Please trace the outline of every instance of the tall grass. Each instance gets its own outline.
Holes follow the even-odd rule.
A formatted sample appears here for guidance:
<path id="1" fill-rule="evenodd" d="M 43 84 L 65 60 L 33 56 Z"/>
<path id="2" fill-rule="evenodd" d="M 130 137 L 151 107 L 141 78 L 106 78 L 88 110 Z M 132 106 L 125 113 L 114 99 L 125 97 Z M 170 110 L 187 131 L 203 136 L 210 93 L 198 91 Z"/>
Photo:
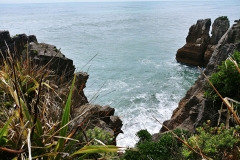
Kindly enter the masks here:
<path id="1" fill-rule="evenodd" d="M 3 60 L 0 71 L 0 143 L 0 157 L 3 159 L 41 159 L 46 160 L 50 159 L 54 160 L 63 159 L 83 159 L 93 153 L 110 152 L 117 152 L 119 148 L 115 146 L 109 146 L 105 145 L 95 146 L 91 145 L 91 142 L 81 142 L 84 131 L 79 130 L 80 126 L 72 130 L 67 126 L 79 118 L 83 113 L 71 120 L 70 115 L 72 97 L 76 76 L 72 80 L 67 99 L 62 99 L 55 84 L 57 77 L 54 72 L 48 69 L 50 63 L 44 66 L 39 66 L 31 62 L 31 59 L 28 55 L 26 59 L 15 59 L 14 55 L 7 50 L 8 55 Z M 68 86 L 65 85 L 65 90 Z"/>

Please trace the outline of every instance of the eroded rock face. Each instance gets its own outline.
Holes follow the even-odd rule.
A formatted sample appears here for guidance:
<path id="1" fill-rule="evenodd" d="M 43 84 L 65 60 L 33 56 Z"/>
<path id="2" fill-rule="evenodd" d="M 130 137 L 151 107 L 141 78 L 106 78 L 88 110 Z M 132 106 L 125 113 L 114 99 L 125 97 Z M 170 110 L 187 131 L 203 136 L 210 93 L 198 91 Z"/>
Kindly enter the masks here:
<path id="1" fill-rule="evenodd" d="M 32 35 L 28 36 L 24 34 L 20 34 L 13 37 L 10 37 L 9 31 L 0 31 L 0 49 L 3 54 L 5 59 L 8 54 L 7 50 L 8 48 L 15 58 L 20 57 L 24 59 L 29 55 L 31 59 L 34 64 L 43 66 L 47 65 L 47 68 L 53 71 L 58 77 L 53 80 L 57 79 L 57 82 L 55 82 L 58 86 L 54 85 L 54 90 L 58 93 L 58 97 L 54 94 L 52 98 L 55 99 L 67 100 L 68 95 L 72 80 L 74 74 L 76 75 L 76 79 L 72 95 L 71 106 L 71 119 L 77 119 L 71 126 L 73 130 L 73 128 L 80 125 L 84 127 L 91 128 L 98 127 L 108 133 L 114 137 L 112 144 L 116 144 L 116 138 L 119 133 L 123 133 L 121 129 L 122 125 L 123 125 L 121 119 L 117 116 L 114 115 L 115 109 L 108 106 L 103 107 L 99 105 L 89 103 L 88 100 L 83 91 L 86 85 L 89 75 L 84 72 L 80 72 L 74 73 L 75 70 L 75 67 L 72 60 L 65 57 L 61 52 L 56 46 L 44 43 L 38 43 L 36 36 Z M 3 57 L 0 56 L 1 62 Z M 5 41 L 8 45 L 6 47 Z M 60 112 L 57 114 L 61 114 Z M 91 124 L 88 123 L 91 122 Z"/>
<path id="2" fill-rule="evenodd" d="M 8 43 L 12 41 L 11 37 L 10 36 L 9 31 L 0 31 L 0 46 L 2 47 L 6 45 L 5 42 L 8 44 Z"/>
<path id="3" fill-rule="evenodd" d="M 228 18 L 225 16 L 221 16 L 223 17 L 220 17 L 214 20 L 214 22 L 212 26 L 212 30 L 211 33 L 212 35 L 210 41 L 210 45 L 216 45 L 221 38 L 226 32 L 229 29 L 230 25 Z"/>
<path id="4" fill-rule="evenodd" d="M 30 56 L 31 56 L 33 60 L 36 64 L 44 66 L 44 65 L 48 64 L 49 61 L 52 61 L 51 62 L 48 67 L 50 70 L 54 70 L 55 74 L 59 75 L 60 78 L 62 78 L 62 79 L 58 79 L 63 81 L 68 80 L 72 78 L 75 70 L 75 66 L 73 64 L 73 60 L 66 58 L 64 54 L 62 54 L 60 50 L 56 48 L 56 46 L 44 43 L 39 43 L 31 42 L 28 47 L 29 47 L 28 51 L 30 52 Z"/>
<path id="5" fill-rule="evenodd" d="M 181 63 L 194 66 L 203 66 L 204 62 L 204 53 L 206 49 L 210 39 L 209 32 L 211 24 L 211 20 L 209 19 L 201 19 L 203 20 L 198 20 L 196 24 L 195 24 L 190 27 L 188 35 L 186 39 L 186 43 L 182 48 L 178 49 L 176 56 L 176 60 Z"/>
<path id="6" fill-rule="evenodd" d="M 21 56 L 21 54 L 25 47 L 27 43 L 33 42 L 37 42 L 37 40 L 36 36 L 32 35 L 28 36 L 25 34 L 20 34 L 13 36 L 15 37 L 10 37 L 10 35 L 9 31 L 0 31 L 0 50 L 5 58 L 8 53 L 8 48 L 11 54 L 12 52 L 12 56 L 14 56 L 16 58 Z M 0 61 L 2 61 L 3 56 L 0 56 Z"/>
<path id="7" fill-rule="evenodd" d="M 85 104 L 73 109 L 72 113 L 72 117 L 76 117 L 79 116 L 79 118 L 75 121 L 74 122 L 71 127 L 73 128 L 81 124 L 83 127 L 87 127 L 89 129 L 96 127 L 96 126 L 103 129 L 109 133 L 110 133 L 110 135 L 114 136 L 114 138 L 112 142 L 113 145 L 116 145 L 116 137 L 117 137 L 119 133 L 123 133 L 123 131 L 121 129 L 122 125 L 123 125 L 121 120 L 118 116 L 114 116 L 114 109 L 109 106 L 105 106 L 103 107 L 99 105 L 86 103 L 88 104 Z"/>
<path id="8" fill-rule="evenodd" d="M 204 65 L 205 67 L 208 63 L 216 46 L 218 42 L 221 38 L 226 32 L 229 28 L 230 25 L 229 22 L 228 18 L 225 16 L 221 16 L 214 20 L 214 22 L 212 26 L 212 30 L 211 33 L 212 35 L 210 39 L 209 45 L 208 45 L 206 50 L 204 54 Z"/>
<path id="9" fill-rule="evenodd" d="M 207 65 L 209 61 L 216 46 L 217 45 L 208 45 L 206 50 L 204 54 L 204 67 L 207 66 Z"/>
<path id="10" fill-rule="evenodd" d="M 202 74 L 197 80 L 193 86 L 188 90 L 184 98 L 181 99 L 178 106 L 174 111 L 172 116 L 170 120 L 164 121 L 166 122 L 162 123 L 170 129 L 181 128 L 194 132 L 196 127 L 202 124 L 208 120 L 211 120 L 211 125 L 216 125 L 218 117 L 218 112 L 219 108 L 217 104 L 213 105 L 211 102 L 204 98 L 204 92 L 207 81 Z M 204 72 L 208 77 L 213 73 L 217 71 L 218 67 L 229 55 L 233 54 L 235 50 L 240 51 L 240 42 L 238 41 L 240 38 L 240 21 L 237 21 L 237 24 L 234 24 L 222 37 L 219 41 L 207 66 Z M 160 131 L 161 132 L 167 131 L 163 126 Z"/>
<path id="11" fill-rule="evenodd" d="M 17 58 L 21 56 L 21 57 L 26 58 L 27 47 L 28 47 L 29 55 L 31 55 L 33 61 L 39 65 L 46 65 L 49 61 L 53 62 L 49 65 L 49 69 L 54 70 L 57 75 L 62 76 L 68 80 L 72 77 L 75 70 L 75 68 L 73 64 L 73 61 L 65 57 L 56 47 L 52 45 L 43 43 L 38 43 L 37 40 L 36 36 L 32 35 L 28 36 L 25 34 L 19 34 L 12 37 L 10 37 L 9 31 L 0 31 L 0 49 L 3 54 L 4 58 L 8 55 L 8 47 L 10 51 L 10 52 L 14 58 Z M 0 56 L 0 60 L 2 61 L 3 56 Z"/>
<path id="12" fill-rule="evenodd" d="M 214 20 L 211 33 L 212 35 L 210 39 L 209 35 L 209 31 L 211 24 L 211 20 L 209 19 L 202 20 L 198 20 L 196 24 L 190 27 L 188 35 L 186 39 L 186 43 L 183 47 L 178 50 L 176 56 L 176 60 L 181 63 L 194 66 L 201 66 L 206 67 L 213 52 L 213 51 L 217 44 L 220 39 L 228 29 L 229 27 L 229 21 L 227 17 L 225 16 L 221 16 Z"/>
<path id="13" fill-rule="evenodd" d="M 75 108 L 85 104 L 88 103 L 88 100 L 84 93 L 84 89 L 86 86 L 87 81 L 89 76 L 86 72 L 78 72 L 74 74 L 76 75 L 76 77 L 75 86 L 73 91 L 72 100 L 72 108 Z"/>

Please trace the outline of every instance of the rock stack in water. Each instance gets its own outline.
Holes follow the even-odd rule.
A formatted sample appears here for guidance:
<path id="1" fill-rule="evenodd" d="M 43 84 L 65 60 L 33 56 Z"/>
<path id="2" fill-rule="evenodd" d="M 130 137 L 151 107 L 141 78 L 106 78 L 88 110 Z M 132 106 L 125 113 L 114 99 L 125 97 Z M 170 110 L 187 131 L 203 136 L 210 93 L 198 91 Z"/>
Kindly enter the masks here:
<path id="1" fill-rule="evenodd" d="M 184 97 L 180 101 L 177 108 L 173 112 L 171 119 L 163 122 L 163 124 L 170 129 L 181 128 L 193 132 L 195 131 L 195 128 L 201 125 L 208 120 L 210 120 L 212 125 L 216 125 L 219 117 L 218 113 L 219 107 L 215 105 L 210 101 L 204 98 L 205 87 L 208 82 L 202 74 L 196 81 L 194 85 L 189 89 Z M 229 29 L 227 31 L 220 39 L 217 44 L 209 61 L 204 71 L 204 73 L 208 76 L 217 71 L 219 65 L 237 50 L 240 51 L 240 20 L 237 20 L 235 24 Z M 212 44 L 216 43 L 221 34 L 218 34 L 221 32 L 213 33 L 214 37 L 212 37 L 210 41 Z M 215 21 L 216 23 L 216 27 L 220 29 L 221 30 L 222 28 L 217 27 L 220 24 L 226 26 L 225 31 L 228 23 L 220 23 L 221 19 Z M 167 130 L 166 128 L 162 127 L 160 131 L 163 132 Z"/>
<path id="2" fill-rule="evenodd" d="M 201 66 L 205 67 L 209 61 L 210 58 L 218 42 L 225 32 L 228 30 L 229 26 L 229 21 L 227 17 L 223 16 L 218 18 L 217 18 L 214 22 L 212 26 L 212 32 L 211 30 L 212 35 L 210 38 L 209 33 L 209 32 L 211 25 L 211 19 L 204 19 L 198 20 L 196 24 L 195 24 L 190 27 L 188 35 L 186 39 L 186 43 L 182 48 L 178 49 L 176 56 L 176 59 L 178 62 L 193 66 Z"/>
<path id="3" fill-rule="evenodd" d="M 178 49 L 176 56 L 176 60 L 179 62 L 190 65 L 195 66 L 202 66 L 204 61 L 204 56 L 203 56 L 208 44 L 210 38 L 209 33 L 210 28 L 211 24 L 211 20 L 209 19 L 206 19 L 202 20 L 198 20 L 196 24 L 195 24 L 190 27 L 188 35 L 186 39 L 186 43 L 182 48 Z"/>

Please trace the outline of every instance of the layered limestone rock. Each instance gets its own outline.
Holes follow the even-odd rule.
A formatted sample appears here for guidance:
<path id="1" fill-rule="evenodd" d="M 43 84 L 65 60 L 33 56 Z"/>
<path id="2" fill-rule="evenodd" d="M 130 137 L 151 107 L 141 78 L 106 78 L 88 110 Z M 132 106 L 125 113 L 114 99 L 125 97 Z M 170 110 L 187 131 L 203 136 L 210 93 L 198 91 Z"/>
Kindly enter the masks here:
<path id="1" fill-rule="evenodd" d="M 216 46 L 221 37 L 224 35 L 229 28 L 230 25 L 229 22 L 228 18 L 225 16 L 221 16 L 214 20 L 214 22 L 212 26 L 212 30 L 211 32 L 212 36 L 211 36 L 209 44 L 205 52 L 204 57 L 204 66 L 206 66 L 209 61 Z"/>
<path id="2" fill-rule="evenodd" d="M 207 81 L 202 74 L 196 81 L 194 85 L 188 90 L 184 98 L 181 99 L 178 106 L 174 111 L 172 116 L 170 120 L 165 121 L 163 124 L 170 129 L 181 128 L 194 132 L 196 127 L 202 124 L 208 120 L 212 120 L 211 121 L 212 126 L 217 124 L 219 105 L 215 104 L 211 101 L 204 98 L 204 92 Z M 237 21 L 237 23 L 232 26 L 222 37 L 215 48 L 212 56 L 204 72 L 208 76 L 217 71 L 219 65 L 231 55 L 236 50 L 240 51 L 240 20 Z M 163 126 L 160 131 L 162 132 L 167 131 Z"/>
<path id="3" fill-rule="evenodd" d="M 198 20 L 196 24 L 190 27 L 188 35 L 186 39 L 186 43 L 182 48 L 178 49 L 176 56 L 176 59 L 178 62 L 193 66 L 201 66 L 206 67 L 207 64 L 212 55 L 213 51 L 215 48 L 218 42 L 223 35 L 228 30 L 229 26 L 229 21 L 227 17 L 225 16 L 221 16 L 214 20 L 211 33 L 212 35 L 210 39 L 208 32 L 209 34 L 209 32 L 211 24 L 211 20 L 209 19 L 202 20 Z"/>
<path id="4" fill-rule="evenodd" d="M 18 34 L 12 37 L 10 37 L 9 31 L 0 31 L 0 49 L 4 58 L 8 55 L 8 48 L 13 57 L 16 58 L 21 57 L 26 58 L 27 52 L 29 52 L 29 54 L 32 58 L 33 62 L 34 62 L 39 65 L 46 65 L 50 61 L 48 68 L 52 70 L 58 75 L 61 77 L 63 77 L 67 80 L 68 80 L 72 77 L 75 70 L 75 67 L 72 60 L 65 57 L 55 46 L 48 44 L 42 43 L 38 43 L 37 40 L 36 36 L 32 35 L 28 36 L 25 34 Z M 0 60 L 2 61 L 3 56 L 0 56 Z"/>
<path id="5" fill-rule="evenodd" d="M 212 35 L 210 40 L 210 44 L 212 45 L 216 45 L 221 38 L 226 32 L 229 29 L 230 25 L 228 18 L 225 16 L 221 16 L 223 17 L 219 17 L 213 21 L 215 22 L 212 25 L 212 29 L 211 33 Z"/>
<path id="6" fill-rule="evenodd" d="M 15 58 L 19 57 L 24 49 L 27 43 L 33 42 L 37 42 L 37 40 L 36 36 L 32 35 L 28 36 L 25 34 L 20 34 L 16 35 L 13 37 L 11 37 L 9 31 L 0 31 L 0 51 L 1 51 L 4 58 L 8 55 L 8 48 L 11 54 L 12 53 Z M 0 56 L 0 61 L 2 61 L 3 56 Z"/>
<path id="7" fill-rule="evenodd" d="M 32 59 L 36 64 L 44 66 L 44 65 L 48 64 L 49 61 L 52 61 L 50 62 L 48 67 L 50 70 L 54 70 L 55 74 L 59 75 L 60 79 L 58 80 L 62 80 L 62 81 L 71 79 L 73 75 L 75 70 L 75 66 L 73 64 L 73 60 L 66 58 L 64 54 L 62 54 L 60 50 L 56 48 L 56 46 L 44 43 L 30 42 L 28 46 L 28 50 L 29 54 L 32 58 Z M 26 50 L 24 50 L 25 52 L 26 54 Z"/>
<path id="8" fill-rule="evenodd" d="M 176 60 L 179 62 L 190 65 L 195 66 L 203 66 L 204 62 L 204 53 L 206 49 L 210 39 L 209 32 L 211 24 L 211 20 L 209 19 L 200 19 L 202 20 L 198 20 L 196 24 L 195 24 L 190 27 L 188 35 L 186 39 L 186 43 L 182 48 L 178 49 L 176 56 Z"/>

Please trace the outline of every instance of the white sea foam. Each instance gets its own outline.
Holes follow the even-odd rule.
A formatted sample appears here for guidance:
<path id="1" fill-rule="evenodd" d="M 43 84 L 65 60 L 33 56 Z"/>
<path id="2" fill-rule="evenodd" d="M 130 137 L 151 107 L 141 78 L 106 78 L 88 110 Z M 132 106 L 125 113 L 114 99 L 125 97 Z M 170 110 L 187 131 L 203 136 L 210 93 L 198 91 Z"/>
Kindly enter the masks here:
<path id="1" fill-rule="evenodd" d="M 124 134 L 120 134 L 117 139 L 120 146 L 133 146 L 137 141 L 135 133 L 141 129 L 147 129 L 151 133 L 157 133 L 162 126 L 151 117 L 154 116 L 162 122 L 170 117 L 173 111 L 177 106 L 179 101 L 194 82 L 200 72 L 195 68 L 187 67 L 176 62 L 175 57 L 177 49 L 183 46 L 190 26 L 195 23 L 198 19 L 209 18 L 215 19 L 220 15 L 229 16 L 231 25 L 235 19 L 239 19 L 240 11 L 240 1 L 229 0 L 219 3 L 209 1 L 205 1 L 203 6 L 201 1 L 173 2 L 133 2 L 126 3 L 122 2 L 112 3 L 78 3 L 28 4 L 0 4 L 0 11 L 1 14 L 0 19 L 1 25 L 0 30 L 9 30 L 11 35 L 23 33 L 30 33 L 36 35 L 39 42 L 49 43 L 57 46 L 68 58 L 73 59 L 76 68 L 88 71 L 89 75 L 87 86 L 84 91 L 90 101 L 102 105 L 110 105 L 116 109 L 116 114 L 122 118 L 124 124 L 123 128 Z M 98 53 L 98 54 L 93 60 L 92 58 Z"/>
<path id="2" fill-rule="evenodd" d="M 177 97 L 173 97 L 169 96 L 166 92 L 161 92 L 163 93 L 156 93 L 154 97 L 158 100 L 156 102 L 157 106 L 152 106 L 148 105 L 151 104 L 147 99 L 149 98 L 147 94 L 140 94 L 135 96 L 137 97 L 131 97 L 131 102 L 135 105 L 132 105 L 132 107 L 127 109 L 127 113 L 124 113 L 124 111 L 118 111 L 119 114 L 127 114 L 127 116 L 122 116 L 123 122 L 125 122 L 123 128 L 124 134 L 120 134 L 117 139 L 118 145 L 121 146 L 126 146 L 133 147 L 138 140 L 137 136 L 134 134 L 141 129 L 147 129 L 151 134 L 159 132 L 161 125 L 152 117 L 155 117 L 160 121 L 162 122 L 170 117 L 174 108 L 177 106 Z M 135 103 L 135 102 L 140 99 L 144 99 L 147 101 L 143 103 Z"/>

